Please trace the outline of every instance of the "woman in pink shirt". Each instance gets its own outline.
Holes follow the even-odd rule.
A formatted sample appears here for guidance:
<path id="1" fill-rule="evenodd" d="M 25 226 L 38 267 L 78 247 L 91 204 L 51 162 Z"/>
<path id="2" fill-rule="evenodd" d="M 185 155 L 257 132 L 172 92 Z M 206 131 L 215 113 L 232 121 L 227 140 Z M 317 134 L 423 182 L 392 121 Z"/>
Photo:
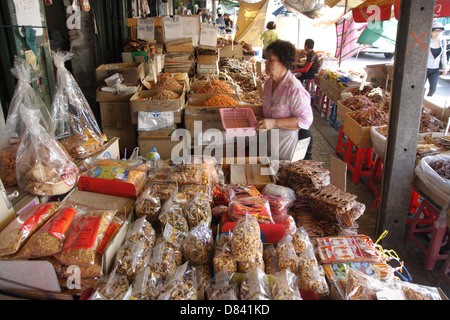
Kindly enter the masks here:
<path id="1" fill-rule="evenodd" d="M 278 40 L 267 46 L 266 57 L 266 73 L 270 78 L 265 84 L 264 92 L 263 107 L 264 119 L 258 122 L 258 130 L 274 130 L 278 129 L 279 135 L 279 156 L 280 160 L 291 160 L 295 150 L 296 145 L 299 139 L 299 130 L 306 130 L 308 131 L 313 121 L 313 114 L 311 106 L 311 97 L 302 84 L 290 71 L 293 68 L 296 56 L 296 50 L 294 45 L 287 41 Z"/>

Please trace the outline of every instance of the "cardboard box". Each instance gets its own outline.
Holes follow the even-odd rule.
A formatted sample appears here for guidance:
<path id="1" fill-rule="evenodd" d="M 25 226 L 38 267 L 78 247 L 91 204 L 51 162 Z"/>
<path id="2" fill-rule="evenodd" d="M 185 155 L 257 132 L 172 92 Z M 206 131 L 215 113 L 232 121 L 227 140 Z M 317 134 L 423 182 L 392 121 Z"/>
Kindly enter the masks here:
<path id="1" fill-rule="evenodd" d="M 138 138 L 142 138 L 143 139 L 147 138 L 164 137 L 170 137 L 171 135 L 177 128 L 172 128 L 174 129 L 165 129 L 149 131 L 138 131 Z"/>
<path id="2" fill-rule="evenodd" d="M 344 129 L 343 131 L 347 136 L 357 147 L 364 148 L 372 148 L 371 134 L 370 131 L 371 127 L 362 126 L 357 122 L 347 113 L 345 118 Z"/>
<path id="3" fill-rule="evenodd" d="M 16 218 L 16 212 L 14 207 L 10 200 L 9 200 L 7 192 L 0 178 L 0 231 L 4 229 L 8 224 Z"/>
<path id="4" fill-rule="evenodd" d="M 367 74 L 367 81 L 370 82 L 373 87 L 380 87 L 388 90 L 386 91 L 391 91 L 393 80 L 393 76 L 394 68 L 393 64 L 376 64 L 374 65 L 366 65 L 365 70 Z"/>
<path id="5" fill-rule="evenodd" d="M 97 88 L 96 93 L 96 101 L 99 102 L 129 102 L 130 98 L 132 97 L 134 93 L 133 94 L 121 95 L 117 94 L 117 92 L 112 92 L 102 91 L 102 89 L 106 86 L 101 86 Z M 141 85 L 137 86 L 137 90 L 140 90 L 140 86 Z"/>
<path id="6" fill-rule="evenodd" d="M 192 68 L 194 64 L 194 57 L 192 53 L 181 52 L 179 53 L 174 53 L 166 54 L 164 64 L 164 71 L 168 73 L 182 73 L 184 72 L 189 73 Z"/>
<path id="7" fill-rule="evenodd" d="M 103 133 L 109 138 L 115 137 L 119 139 L 120 155 L 122 158 L 126 149 L 128 157 L 137 146 L 137 131 L 135 126 L 133 126 L 129 128 L 119 129 L 113 129 L 107 128 L 103 129 Z"/>
<path id="8" fill-rule="evenodd" d="M 257 189 L 261 191 L 267 184 L 275 183 L 274 175 L 265 175 L 261 173 L 263 173 L 262 168 L 268 168 L 268 165 L 256 164 L 231 164 L 230 167 L 230 184 L 250 184 L 255 185 Z"/>
<path id="9" fill-rule="evenodd" d="M 130 112 L 137 112 L 141 111 L 145 112 L 156 111 L 181 111 L 185 104 L 185 91 L 173 91 L 180 95 L 179 99 L 167 100 L 148 100 L 156 95 L 159 91 L 149 90 L 140 90 L 131 97 L 130 102 Z"/>
<path id="10" fill-rule="evenodd" d="M 337 106 L 336 110 L 337 114 L 337 121 L 343 125 L 344 125 L 346 117 L 346 115 L 348 112 L 352 112 L 352 110 L 346 107 L 342 104 L 342 100 L 336 103 Z"/>
<path id="11" fill-rule="evenodd" d="M 108 129 L 112 129 L 116 130 L 127 129 L 132 127 L 132 121 L 130 107 L 130 102 L 126 101 L 126 102 L 100 102 L 101 121 L 103 130 Z"/>
<path id="12" fill-rule="evenodd" d="M 165 45 L 167 54 L 168 53 L 173 53 L 182 52 L 193 53 L 194 51 L 194 42 L 192 38 L 187 38 L 183 39 L 180 39 L 166 42 Z"/>
<path id="13" fill-rule="evenodd" d="M 115 63 L 111 64 L 104 64 L 100 66 L 96 70 L 96 77 L 98 86 L 104 85 L 104 80 L 113 75 L 119 72 L 124 78 L 123 83 L 130 84 L 136 84 L 136 85 L 140 83 L 140 79 L 145 76 L 145 71 L 143 63 Z"/>
<path id="14" fill-rule="evenodd" d="M 217 65 L 197 65 L 197 75 L 211 75 L 218 74 L 219 72 Z"/>
<path id="15" fill-rule="evenodd" d="M 172 150 L 177 146 L 183 143 L 182 141 L 172 141 L 170 137 L 164 136 L 159 137 L 148 137 L 142 138 L 141 136 L 138 140 L 139 149 L 141 154 L 144 155 L 151 151 L 152 148 L 156 148 L 162 160 L 170 160 L 172 157 Z"/>
<path id="16" fill-rule="evenodd" d="M 208 82 L 206 81 L 203 82 L 198 84 L 192 85 L 191 86 L 189 91 L 187 95 L 188 100 L 191 105 L 196 105 L 200 106 L 205 104 L 203 103 L 205 102 L 212 97 L 219 94 L 220 93 L 198 93 L 198 91 Z M 239 89 L 237 85 L 226 81 L 223 82 L 228 85 L 233 92 L 231 93 L 223 93 L 231 97 L 236 101 L 240 101 L 240 98 L 238 94 Z"/>
<path id="17" fill-rule="evenodd" d="M 328 80 L 329 79 L 322 78 L 320 81 L 320 90 L 328 97 L 334 102 L 336 102 L 340 100 L 341 95 L 342 91 L 346 88 L 340 87 L 332 81 Z"/>
<path id="18" fill-rule="evenodd" d="M 219 49 L 219 57 L 222 58 L 232 58 L 241 59 L 244 57 L 243 50 L 243 45 L 242 45 L 236 44 L 238 45 L 228 45 L 217 48 Z"/>
<path id="19" fill-rule="evenodd" d="M 200 54 L 197 58 L 197 64 L 200 65 L 216 65 L 219 59 L 217 54 L 211 55 L 204 55 Z"/>

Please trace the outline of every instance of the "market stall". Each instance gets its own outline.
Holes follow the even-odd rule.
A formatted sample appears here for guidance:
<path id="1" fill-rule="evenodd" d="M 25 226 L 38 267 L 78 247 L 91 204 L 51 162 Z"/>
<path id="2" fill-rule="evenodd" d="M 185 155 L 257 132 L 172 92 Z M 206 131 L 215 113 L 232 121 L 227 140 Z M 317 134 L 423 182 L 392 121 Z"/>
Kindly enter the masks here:
<path id="1" fill-rule="evenodd" d="M 387 298 L 387 292 L 394 292 L 406 300 L 439 300 L 448 299 L 438 289 L 407 281 L 402 262 L 369 237 L 358 233 L 358 221 L 366 209 L 356 196 L 331 184 L 330 173 L 320 162 L 303 160 L 274 163 L 266 158 L 251 159 L 245 152 L 225 159 L 202 155 L 185 155 L 181 160 L 170 153 L 177 143 L 171 137 L 177 129 L 193 130 L 192 123 L 198 120 L 205 126 L 226 135 L 231 128 L 236 135 L 250 136 L 256 125 L 249 121 L 262 116 L 262 89 L 266 77 L 255 60 L 220 56 L 220 50 L 200 48 L 197 40 L 187 41 L 173 38 L 181 20 L 161 21 L 162 42 L 156 42 L 155 48 L 162 44 L 166 53 L 163 73 L 149 54 L 144 61 L 102 65 L 97 70 L 97 101 L 102 103 L 102 139 L 96 139 L 97 127 L 89 117 L 77 124 L 90 134 L 87 139 L 68 144 L 42 129 L 50 153 L 57 151 L 64 170 L 47 177 L 34 167 L 49 166 L 50 157 L 46 152 L 29 167 L 30 155 L 21 162 L 9 154 L 1 154 L 20 169 L 27 168 L 25 184 L 17 180 L 17 189 L 28 193 L 33 199 L 19 211 L 0 215 L 0 267 L 4 273 L 0 282 L 7 290 L 27 296 L 42 294 L 55 299 L 120 300 L 373 300 Z M 321 90 L 339 103 L 344 90 L 360 86 L 362 77 L 357 81 L 325 72 L 321 77 Z M 194 72 L 190 62 L 189 69 L 179 68 L 172 58 L 184 56 L 183 52 L 216 66 L 214 72 Z M 229 126 L 223 114 L 246 110 L 245 125 Z M 23 115 L 31 110 L 40 117 L 32 123 L 46 123 L 44 115 L 24 102 Z M 121 137 L 112 134 L 122 130 L 134 134 L 135 145 L 122 143 L 129 133 Z M 1 152 L 14 152 L 12 134 Z M 1 179 L 9 182 L 12 173 L 1 167 Z M 147 153 L 156 147 L 161 158 L 147 158 Z M 191 29 L 183 33 L 182 38 L 198 39 Z M 33 149 L 27 145 L 16 148 L 18 154 Z M 76 143 L 81 154 L 68 152 Z M 65 187 L 55 192 L 45 184 Z M 75 116 L 67 116 L 69 125 L 74 125 Z M 82 103 L 84 114 L 90 115 L 88 107 Z M 346 112 L 343 125 L 348 123 L 350 112 Z M 343 100 L 341 104 L 350 109 L 352 105 Z M 196 142 L 194 135 L 188 145 Z"/>

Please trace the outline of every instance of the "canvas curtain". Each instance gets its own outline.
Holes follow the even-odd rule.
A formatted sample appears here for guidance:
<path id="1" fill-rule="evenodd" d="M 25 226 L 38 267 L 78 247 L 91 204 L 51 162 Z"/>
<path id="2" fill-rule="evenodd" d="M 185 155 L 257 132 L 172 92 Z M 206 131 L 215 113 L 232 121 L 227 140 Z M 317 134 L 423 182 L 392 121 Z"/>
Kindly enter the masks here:
<path id="1" fill-rule="evenodd" d="M 240 5 L 239 13 L 236 25 L 238 27 L 237 32 L 235 38 L 236 41 L 243 41 L 257 47 L 261 45 L 260 35 L 264 32 L 265 26 L 266 13 L 268 8 L 269 0 L 263 0 L 256 3 L 248 3 L 241 0 Z"/>
<path id="2" fill-rule="evenodd" d="M 342 18 L 336 22 L 337 39 L 337 43 L 336 56 L 341 62 L 345 60 L 358 53 L 368 46 L 365 45 L 361 45 L 357 42 L 361 34 L 362 30 L 358 30 L 353 19 L 346 19 Z"/>

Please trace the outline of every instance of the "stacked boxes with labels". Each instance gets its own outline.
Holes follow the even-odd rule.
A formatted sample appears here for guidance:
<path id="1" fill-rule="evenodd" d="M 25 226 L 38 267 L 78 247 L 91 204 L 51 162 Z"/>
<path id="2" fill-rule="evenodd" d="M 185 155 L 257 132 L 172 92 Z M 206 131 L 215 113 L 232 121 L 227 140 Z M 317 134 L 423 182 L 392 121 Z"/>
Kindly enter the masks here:
<path id="1" fill-rule="evenodd" d="M 165 48 L 166 52 L 164 62 L 164 71 L 168 73 L 190 73 L 192 70 L 195 62 L 194 55 L 194 43 L 192 38 L 186 38 L 182 39 L 165 42 Z"/>
<path id="2" fill-rule="evenodd" d="M 179 126 L 183 118 L 183 111 L 185 107 L 186 93 L 186 80 L 187 74 L 180 73 L 171 76 L 181 85 L 182 90 L 170 90 L 171 94 L 175 96 L 161 99 L 161 95 L 167 94 L 169 90 L 161 90 L 156 86 L 148 90 L 142 89 L 135 93 L 130 100 L 130 107 L 132 123 L 137 126 L 138 136 L 138 144 L 141 155 L 145 156 L 152 148 L 156 147 L 161 157 L 165 160 L 170 158 L 172 149 L 176 143 L 171 141 L 172 134 Z"/>
<path id="3" fill-rule="evenodd" d="M 132 150 L 137 147 L 137 141 L 136 126 L 132 122 L 130 108 L 130 99 L 133 95 L 135 91 L 139 89 L 140 81 L 145 75 L 145 71 L 144 64 L 140 63 L 118 63 L 103 65 L 97 68 L 96 73 L 98 87 L 97 92 L 96 99 L 100 106 L 102 129 L 108 138 L 117 136 L 120 140 L 121 152 L 125 149 Z M 104 80 L 116 74 L 120 74 L 123 78 L 123 84 L 129 88 L 131 91 L 125 94 L 113 91 L 110 86 L 108 88 Z"/>
<path id="4" fill-rule="evenodd" d="M 218 50 L 199 48 L 197 50 L 197 75 L 202 76 L 200 75 L 217 74 L 219 73 L 218 54 Z"/>

